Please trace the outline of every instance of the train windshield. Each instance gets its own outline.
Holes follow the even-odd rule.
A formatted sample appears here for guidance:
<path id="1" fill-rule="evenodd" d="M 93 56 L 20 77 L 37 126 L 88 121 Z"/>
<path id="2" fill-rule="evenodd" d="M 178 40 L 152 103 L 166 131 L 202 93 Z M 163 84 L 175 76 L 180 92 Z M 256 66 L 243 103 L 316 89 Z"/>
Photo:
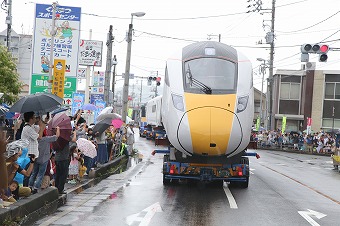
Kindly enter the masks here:
<path id="1" fill-rule="evenodd" d="M 211 58 L 199 58 L 184 63 L 184 78 L 185 86 L 186 90 L 194 92 L 199 91 L 208 94 L 224 91 L 230 91 L 235 90 L 236 78 L 236 64 L 232 62 L 223 59 Z"/>

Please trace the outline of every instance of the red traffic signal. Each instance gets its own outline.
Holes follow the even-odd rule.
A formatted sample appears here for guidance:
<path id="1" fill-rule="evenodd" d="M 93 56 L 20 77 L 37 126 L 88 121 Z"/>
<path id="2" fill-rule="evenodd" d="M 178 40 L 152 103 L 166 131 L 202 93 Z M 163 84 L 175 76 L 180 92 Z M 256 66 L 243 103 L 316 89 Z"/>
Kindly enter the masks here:
<path id="1" fill-rule="evenodd" d="M 323 53 L 327 53 L 329 50 L 329 46 L 327 45 L 322 45 L 320 48 L 320 52 Z"/>

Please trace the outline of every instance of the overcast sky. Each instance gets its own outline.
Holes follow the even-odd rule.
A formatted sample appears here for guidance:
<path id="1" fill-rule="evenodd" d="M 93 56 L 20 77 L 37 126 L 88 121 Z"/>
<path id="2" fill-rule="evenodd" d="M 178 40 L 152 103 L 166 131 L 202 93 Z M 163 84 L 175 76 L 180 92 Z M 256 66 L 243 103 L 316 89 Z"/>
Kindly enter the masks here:
<path id="1" fill-rule="evenodd" d="M 252 61 L 255 72 L 260 64 L 255 58 L 269 59 L 269 45 L 265 44 L 265 35 L 270 28 L 271 10 L 262 10 L 263 14 L 257 12 L 247 13 L 248 0 L 174 0 L 170 1 L 150 0 L 126 0 L 122 1 L 94 0 L 61 0 L 57 2 L 61 5 L 78 7 L 82 7 L 81 30 L 81 39 L 89 39 L 89 30 L 93 29 L 92 40 L 106 41 L 109 26 L 113 24 L 115 40 L 113 50 L 118 59 L 117 74 L 123 73 L 125 69 L 126 51 L 127 45 L 125 37 L 131 18 L 131 12 L 146 12 L 145 16 L 141 18 L 134 17 L 133 22 L 135 31 L 133 40 L 131 66 L 130 73 L 140 76 L 149 76 L 151 72 L 156 71 L 160 74 L 164 74 L 165 61 L 173 51 L 193 42 L 206 40 L 211 33 L 211 40 L 218 40 L 218 34 L 221 34 L 221 42 L 231 45 L 240 50 Z M 304 43 L 313 43 L 325 41 L 332 47 L 339 47 L 340 33 L 340 0 L 276 0 L 275 37 L 275 58 L 274 65 L 275 69 L 301 69 L 300 54 L 300 45 Z M 35 3 L 52 4 L 52 1 L 43 0 L 35 2 L 31 2 L 23 0 L 12 0 L 13 4 L 12 14 L 13 18 L 13 29 L 18 33 L 33 34 L 33 28 Z M 340 69 L 340 52 L 330 51 L 327 63 L 317 63 L 317 69 Z M 0 30 L 6 29 L 5 18 L 7 13 L 2 9 L 0 20 Z M 261 75 L 254 75 L 254 86 L 261 89 Z M 263 0 L 263 9 L 271 9 L 271 0 Z M 104 48 L 103 65 L 106 61 L 106 48 Z M 316 56 L 311 56 L 310 61 L 318 61 Z M 98 69 L 104 71 L 105 67 Z M 262 44 L 256 44 L 262 40 Z"/>

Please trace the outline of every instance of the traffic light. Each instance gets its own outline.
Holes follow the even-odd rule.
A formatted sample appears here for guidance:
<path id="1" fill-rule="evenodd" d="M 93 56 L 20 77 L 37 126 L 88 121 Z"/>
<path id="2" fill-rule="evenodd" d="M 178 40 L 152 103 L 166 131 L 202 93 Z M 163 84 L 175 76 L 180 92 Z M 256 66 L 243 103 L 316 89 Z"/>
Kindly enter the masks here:
<path id="1" fill-rule="evenodd" d="M 321 45 L 319 51 L 319 62 L 326 62 L 328 58 L 327 52 L 329 51 L 329 46 L 327 45 Z"/>
<path id="2" fill-rule="evenodd" d="M 160 86 L 161 82 L 160 84 L 161 79 L 162 78 L 158 77 L 156 79 L 156 85 L 159 86 Z"/>
<path id="3" fill-rule="evenodd" d="M 314 54 L 319 54 L 319 62 L 326 62 L 328 58 L 327 53 L 329 50 L 329 46 L 327 45 L 317 43 L 315 44 L 304 44 L 301 46 L 301 50 L 302 56 L 305 54 L 313 53 Z M 301 61 L 303 61 L 302 58 L 301 56 Z M 304 62 L 306 62 L 305 60 Z"/>

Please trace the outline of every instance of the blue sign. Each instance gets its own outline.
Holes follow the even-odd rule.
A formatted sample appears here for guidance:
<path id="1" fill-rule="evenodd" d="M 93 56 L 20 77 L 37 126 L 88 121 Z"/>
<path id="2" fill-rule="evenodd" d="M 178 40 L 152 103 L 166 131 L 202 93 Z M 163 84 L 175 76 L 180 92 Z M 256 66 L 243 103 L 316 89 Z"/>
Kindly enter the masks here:
<path id="1" fill-rule="evenodd" d="M 91 94 L 90 97 L 90 103 L 95 105 L 95 101 L 98 101 L 96 100 L 100 101 L 104 101 L 104 94 Z"/>
<path id="2" fill-rule="evenodd" d="M 58 5 L 56 11 L 58 21 L 59 20 L 76 21 L 80 21 L 81 12 L 81 8 L 79 7 L 62 6 Z M 52 19 L 52 15 L 53 11 L 52 5 L 42 4 L 36 4 L 36 18 Z"/>
<path id="3" fill-rule="evenodd" d="M 79 110 L 77 109 L 81 109 L 81 108 L 84 104 L 85 98 L 85 94 L 79 93 L 73 93 L 72 108 L 72 115 L 76 115 L 74 114 Z"/>
<path id="4" fill-rule="evenodd" d="M 94 104 L 97 108 L 94 112 L 94 121 L 96 124 L 96 119 L 100 112 L 106 107 L 106 103 L 105 101 L 97 100 L 94 102 Z"/>

